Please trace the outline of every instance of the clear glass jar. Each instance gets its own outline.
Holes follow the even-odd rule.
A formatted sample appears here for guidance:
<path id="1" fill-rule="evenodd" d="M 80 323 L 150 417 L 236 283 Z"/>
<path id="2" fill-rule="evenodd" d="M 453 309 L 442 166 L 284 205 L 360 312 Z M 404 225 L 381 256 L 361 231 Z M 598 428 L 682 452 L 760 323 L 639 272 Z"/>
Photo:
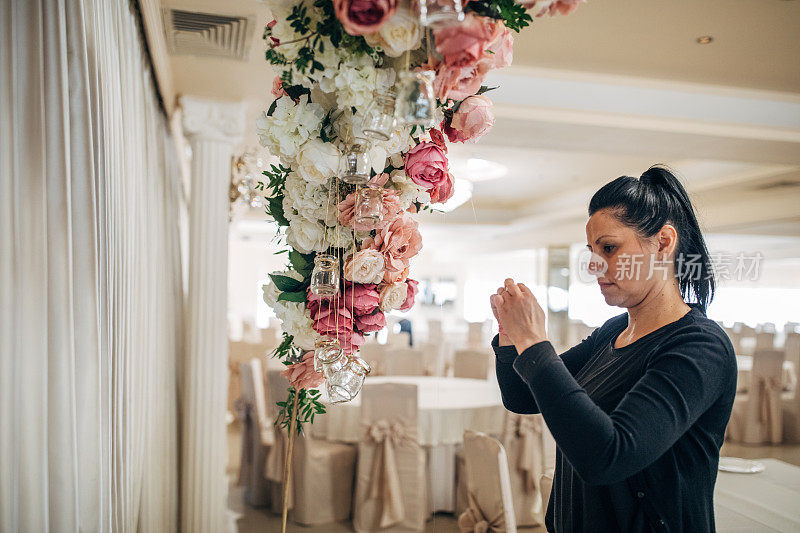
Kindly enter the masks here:
<path id="1" fill-rule="evenodd" d="M 368 364 L 363 359 L 352 356 L 347 359 L 345 364 L 337 372 L 331 372 L 326 381 L 326 388 L 331 402 L 338 403 L 350 401 L 356 397 L 360 391 L 363 385 L 366 376 L 371 370 Z"/>
<path id="2" fill-rule="evenodd" d="M 339 292 L 340 283 L 339 272 L 339 261 L 337 257 L 329 254 L 317 254 L 314 260 L 315 265 L 311 275 L 310 288 L 313 294 L 324 297 L 329 297 L 333 296 Z"/>
<path id="3" fill-rule="evenodd" d="M 431 127 L 435 126 L 436 97 L 433 85 L 435 77 L 435 72 L 431 70 L 414 72 L 409 71 L 401 72 L 396 107 L 396 117 L 401 124 Z"/>
<path id="4" fill-rule="evenodd" d="M 376 91 L 373 92 L 373 100 L 369 106 L 364 119 L 362 129 L 365 136 L 373 140 L 388 141 L 394 133 L 396 124 L 395 111 L 395 94 L 392 90 L 386 91 Z"/>
<path id="5" fill-rule="evenodd" d="M 314 371 L 326 373 L 326 366 L 334 364 L 338 361 L 345 360 L 343 350 L 338 339 L 325 337 L 319 340 L 315 343 L 314 362 Z"/>
<path id="6" fill-rule="evenodd" d="M 346 183 L 355 184 L 363 184 L 369 181 L 371 165 L 368 153 L 369 147 L 366 142 L 357 142 L 346 145 L 342 153 L 339 172 L 339 178 Z"/>
<path id="7" fill-rule="evenodd" d="M 383 219 L 383 188 L 375 185 L 368 185 L 358 190 L 356 194 L 354 220 L 364 229 L 375 229 Z"/>
<path id="8" fill-rule="evenodd" d="M 465 17 L 461 0 L 415 0 L 419 16 L 420 23 L 424 26 L 435 28 L 439 28 L 449 26 L 463 21 Z"/>

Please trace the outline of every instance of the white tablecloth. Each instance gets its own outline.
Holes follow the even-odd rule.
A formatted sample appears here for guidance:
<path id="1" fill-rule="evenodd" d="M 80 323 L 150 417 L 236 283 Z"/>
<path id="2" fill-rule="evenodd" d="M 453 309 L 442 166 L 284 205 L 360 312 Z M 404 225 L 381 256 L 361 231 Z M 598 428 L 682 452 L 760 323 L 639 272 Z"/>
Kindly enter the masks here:
<path id="1" fill-rule="evenodd" d="M 367 378 L 367 382 L 372 384 L 385 383 L 415 384 L 418 388 L 418 403 L 419 443 L 424 446 L 461 443 L 464 430 L 468 429 L 493 434 L 501 434 L 504 414 L 499 388 L 496 381 L 460 378 L 449 378 L 418 376 L 381 376 Z M 328 405 L 326 414 L 316 419 L 312 427 L 312 436 L 342 442 L 358 442 L 365 431 L 360 419 L 360 395 L 349 403 Z"/>
<path id="2" fill-rule="evenodd" d="M 442 511 L 451 512 L 455 511 L 455 451 L 462 442 L 464 430 L 468 429 L 498 435 L 502 432 L 505 411 L 496 380 L 480 380 L 474 379 L 406 376 L 367 377 L 369 383 L 393 383 L 414 384 L 418 386 L 418 403 L 419 443 L 427 449 L 430 495 L 430 508 L 432 512 Z M 351 402 L 342 404 L 328 404 L 326 414 L 316 418 L 311 430 L 313 437 L 342 442 L 358 442 L 365 431 L 360 419 L 360 396 Z"/>

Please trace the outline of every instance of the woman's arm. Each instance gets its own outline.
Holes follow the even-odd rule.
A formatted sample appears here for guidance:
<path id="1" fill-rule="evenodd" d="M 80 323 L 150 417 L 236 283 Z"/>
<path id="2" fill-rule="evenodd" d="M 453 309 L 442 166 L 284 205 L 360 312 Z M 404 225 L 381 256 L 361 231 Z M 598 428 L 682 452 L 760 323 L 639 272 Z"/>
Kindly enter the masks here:
<path id="1" fill-rule="evenodd" d="M 513 365 L 518 355 L 516 348 L 509 341 L 502 343 L 499 335 L 492 340 L 492 347 L 496 356 L 496 373 L 504 406 L 511 412 L 522 414 L 535 414 L 541 412 L 528 385 L 514 369 Z M 569 372 L 574 375 L 582 368 L 593 352 L 596 329 L 592 334 L 577 345 L 564 352 L 560 357 Z"/>
<path id="2" fill-rule="evenodd" d="M 649 465 L 671 447 L 720 396 L 736 373 L 735 360 L 720 339 L 698 328 L 679 335 L 653 359 L 644 375 L 624 397 L 612 414 L 607 414 L 595 404 L 578 384 L 549 342 L 541 342 L 525 350 L 514 362 L 514 369 L 528 387 L 560 449 L 582 479 L 591 484 L 611 484 L 625 479 Z"/>

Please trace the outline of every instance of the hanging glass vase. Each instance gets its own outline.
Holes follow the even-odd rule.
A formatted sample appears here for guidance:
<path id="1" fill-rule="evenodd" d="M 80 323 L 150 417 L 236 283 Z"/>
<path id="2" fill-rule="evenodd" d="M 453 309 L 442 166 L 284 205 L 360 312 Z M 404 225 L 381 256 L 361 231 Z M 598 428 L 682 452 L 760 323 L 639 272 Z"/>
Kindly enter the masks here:
<path id="1" fill-rule="evenodd" d="M 371 370 L 368 364 L 363 359 L 353 356 L 348 357 L 340 369 L 326 376 L 326 388 L 330 399 L 332 403 L 339 403 L 353 400 L 359 393 L 363 385 L 366 376 Z"/>
<path id="2" fill-rule="evenodd" d="M 368 151 L 369 147 L 365 141 L 346 144 L 343 151 L 340 164 L 339 177 L 342 181 L 352 184 L 365 184 L 369 179 L 371 166 Z"/>
<path id="3" fill-rule="evenodd" d="M 398 121 L 402 124 L 429 127 L 435 126 L 436 95 L 434 91 L 433 82 L 435 78 L 435 71 L 428 70 L 415 72 L 407 71 L 401 73 L 396 106 L 396 114 Z"/>
<path id="4" fill-rule="evenodd" d="M 420 23 L 424 26 L 435 28 L 439 28 L 449 26 L 463 21 L 465 17 L 461 0 L 415 0 L 416 2 Z"/>
<path id="5" fill-rule="evenodd" d="M 364 135 L 371 139 L 381 141 L 388 141 L 394 133 L 396 124 L 395 111 L 395 94 L 393 90 L 383 91 L 374 90 L 373 95 L 373 100 L 369 106 L 365 115 L 362 128 Z"/>
<path id="6" fill-rule="evenodd" d="M 311 275 L 310 288 L 312 293 L 318 296 L 326 297 L 330 297 L 338 293 L 340 284 L 339 273 L 339 259 L 333 255 L 327 254 L 317 254 L 314 260 L 315 265 Z"/>
<path id="7" fill-rule="evenodd" d="M 315 342 L 314 361 L 314 369 L 318 372 L 325 372 L 325 366 L 334 364 L 338 361 L 344 359 L 342 348 L 338 339 L 325 337 Z"/>
<path id="8" fill-rule="evenodd" d="M 383 188 L 375 185 L 369 185 L 358 190 L 356 195 L 355 204 L 355 212 L 354 219 L 356 223 L 360 225 L 359 229 L 368 230 L 375 229 L 383 219 Z"/>

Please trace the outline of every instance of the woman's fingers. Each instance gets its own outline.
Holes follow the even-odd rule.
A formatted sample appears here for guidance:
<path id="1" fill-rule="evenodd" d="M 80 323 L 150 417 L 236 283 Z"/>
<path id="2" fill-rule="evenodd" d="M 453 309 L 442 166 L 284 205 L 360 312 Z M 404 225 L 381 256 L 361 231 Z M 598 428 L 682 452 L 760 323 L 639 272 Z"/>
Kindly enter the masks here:
<path id="1" fill-rule="evenodd" d="M 513 296 L 520 296 L 521 294 L 520 290 L 515 282 L 511 278 L 507 278 L 504 283 L 506 291 Z"/>

